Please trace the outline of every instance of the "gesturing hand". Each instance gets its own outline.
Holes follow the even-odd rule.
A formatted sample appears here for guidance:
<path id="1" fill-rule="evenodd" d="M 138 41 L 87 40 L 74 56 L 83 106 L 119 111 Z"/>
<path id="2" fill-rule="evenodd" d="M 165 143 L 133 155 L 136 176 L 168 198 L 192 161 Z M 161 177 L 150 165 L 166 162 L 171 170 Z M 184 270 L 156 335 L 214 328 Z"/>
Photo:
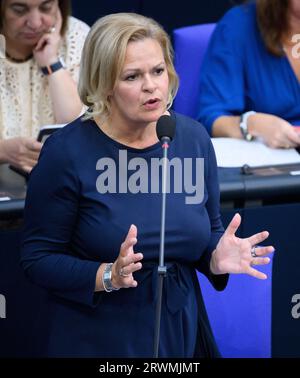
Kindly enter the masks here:
<path id="1" fill-rule="evenodd" d="M 211 264 L 210 266 L 212 273 L 216 274 L 233 273 L 244 273 L 260 279 L 267 279 L 267 275 L 253 268 L 254 265 L 264 265 L 270 263 L 270 258 L 264 256 L 275 251 L 272 246 L 260 247 L 254 247 L 269 237 L 269 233 L 266 231 L 261 232 L 244 239 L 236 237 L 235 234 L 241 222 L 241 218 L 239 214 L 236 214 L 231 221 L 212 255 Z"/>
<path id="2" fill-rule="evenodd" d="M 137 229 L 135 225 L 131 225 L 125 240 L 124 241 L 121 246 L 119 255 L 117 259 L 114 263 L 112 267 L 112 283 L 115 288 L 124 288 L 135 287 L 139 284 L 134 280 L 133 273 L 138 270 L 142 268 L 141 260 L 143 259 L 142 253 L 134 253 L 133 247 L 137 242 Z"/>
<path id="3" fill-rule="evenodd" d="M 62 16 L 59 8 L 56 15 L 56 20 L 55 24 L 51 30 L 43 35 L 38 42 L 33 52 L 35 60 L 40 67 L 46 66 L 50 65 L 54 63 L 58 60 L 58 52 L 61 39 L 60 33 L 62 25 Z"/>

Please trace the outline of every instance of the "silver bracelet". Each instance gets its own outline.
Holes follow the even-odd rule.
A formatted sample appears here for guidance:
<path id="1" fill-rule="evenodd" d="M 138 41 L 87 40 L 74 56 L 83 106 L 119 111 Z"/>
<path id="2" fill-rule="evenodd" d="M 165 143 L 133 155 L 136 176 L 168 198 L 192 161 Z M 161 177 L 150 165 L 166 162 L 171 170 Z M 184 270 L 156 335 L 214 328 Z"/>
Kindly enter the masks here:
<path id="1" fill-rule="evenodd" d="M 248 132 L 248 117 L 257 113 L 254 111 L 247 111 L 247 112 L 242 114 L 241 116 L 240 129 L 244 139 L 248 141 L 252 141 L 254 138 L 254 136 Z"/>
<path id="2" fill-rule="evenodd" d="M 112 284 L 111 278 L 112 274 L 112 269 L 113 263 L 107 263 L 105 267 L 104 272 L 102 278 L 102 283 L 105 291 L 108 292 L 119 290 L 119 288 L 115 288 Z"/>

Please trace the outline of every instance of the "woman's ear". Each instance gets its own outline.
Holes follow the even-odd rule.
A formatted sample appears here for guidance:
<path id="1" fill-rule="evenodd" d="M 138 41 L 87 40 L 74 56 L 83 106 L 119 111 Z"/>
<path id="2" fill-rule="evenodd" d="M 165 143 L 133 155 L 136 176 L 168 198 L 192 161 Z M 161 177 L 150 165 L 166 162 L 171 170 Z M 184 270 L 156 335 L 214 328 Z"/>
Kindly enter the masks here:
<path id="1" fill-rule="evenodd" d="M 113 96 L 113 90 L 112 90 L 108 93 L 107 97 L 107 101 L 110 102 L 110 101 Z"/>

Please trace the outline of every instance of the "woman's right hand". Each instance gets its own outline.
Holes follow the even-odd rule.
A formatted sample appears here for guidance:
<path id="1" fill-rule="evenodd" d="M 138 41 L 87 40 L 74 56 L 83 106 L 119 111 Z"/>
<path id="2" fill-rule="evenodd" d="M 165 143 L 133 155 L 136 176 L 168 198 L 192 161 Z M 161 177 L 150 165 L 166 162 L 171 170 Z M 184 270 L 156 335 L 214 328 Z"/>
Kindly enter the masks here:
<path id="1" fill-rule="evenodd" d="M 115 288 L 126 288 L 135 287 L 139 284 L 134 280 L 133 273 L 141 269 L 143 264 L 140 262 L 143 258 L 142 253 L 135 253 L 133 249 L 134 246 L 137 242 L 137 228 L 135 225 L 131 225 L 129 229 L 128 233 L 124 241 L 121 246 L 119 256 L 113 264 L 112 269 L 112 283 Z"/>
<path id="2" fill-rule="evenodd" d="M 294 148 L 300 146 L 300 135 L 290 123 L 279 117 L 269 114 L 261 113 L 257 113 L 252 115 L 248 119 L 248 129 L 251 134 L 257 137 L 261 137 L 266 145 L 272 148 Z"/>
<path id="3" fill-rule="evenodd" d="M 121 245 L 119 255 L 115 262 L 113 264 L 111 274 L 111 282 L 114 288 L 118 289 L 135 287 L 139 284 L 134 280 L 133 273 L 138 270 L 142 268 L 141 260 L 143 259 L 142 253 L 135 253 L 133 249 L 134 246 L 137 242 L 137 229 L 135 225 L 131 225 L 129 229 L 128 233 L 124 241 Z M 104 290 L 103 283 L 103 279 L 102 281 L 104 271 L 105 263 L 102 263 L 98 269 L 96 277 L 96 282 L 95 291 L 100 291 Z"/>
<path id="4" fill-rule="evenodd" d="M 142 267 L 142 263 L 140 262 L 143 258 L 142 253 L 135 253 L 133 249 L 134 246 L 137 242 L 137 229 L 135 225 L 131 225 L 129 229 L 128 233 L 124 241 L 121 245 L 119 255 L 115 262 L 113 264 L 111 274 L 111 282 L 114 288 L 118 289 L 135 287 L 139 284 L 135 280 L 133 276 L 133 272 L 140 270 Z M 95 291 L 104 291 L 103 280 L 102 281 L 104 270 L 106 263 L 102 263 L 98 269 L 96 277 L 96 282 Z"/>
<path id="5" fill-rule="evenodd" d="M 43 144 L 39 142 L 34 139 L 35 138 L 23 137 L 10 138 L 12 139 L 1 140 L 0 147 L 1 162 L 10 164 L 29 173 L 36 164 Z"/>

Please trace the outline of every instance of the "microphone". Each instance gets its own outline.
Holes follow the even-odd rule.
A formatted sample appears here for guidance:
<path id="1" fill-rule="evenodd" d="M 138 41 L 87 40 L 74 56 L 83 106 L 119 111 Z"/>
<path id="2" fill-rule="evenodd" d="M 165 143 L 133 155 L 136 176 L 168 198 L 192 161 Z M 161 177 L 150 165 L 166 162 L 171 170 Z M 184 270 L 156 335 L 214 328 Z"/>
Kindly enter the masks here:
<path id="1" fill-rule="evenodd" d="M 175 126 L 176 128 L 175 120 L 171 117 L 167 115 L 163 115 L 158 119 L 156 127 L 156 131 L 158 139 L 162 142 L 170 142 L 173 140 L 175 133 Z"/>
<path id="2" fill-rule="evenodd" d="M 163 115 L 158 119 L 156 127 L 157 138 L 161 141 L 163 150 L 163 158 L 162 181 L 162 199 L 161 218 L 160 241 L 159 261 L 157 281 L 157 293 L 156 314 L 154 332 L 154 352 L 153 357 L 158 359 L 158 355 L 160 332 L 161 309 L 162 299 L 163 285 L 163 281 L 167 274 L 167 268 L 164 264 L 164 255 L 165 233 L 165 224 L 166 204 L 167 172 L 168 174 L 167 165 L 167 156 L 169 144 L 173 139 L 175 134 L 175 128 L 176 124 L 174 119 L 171 116 Z"/>

